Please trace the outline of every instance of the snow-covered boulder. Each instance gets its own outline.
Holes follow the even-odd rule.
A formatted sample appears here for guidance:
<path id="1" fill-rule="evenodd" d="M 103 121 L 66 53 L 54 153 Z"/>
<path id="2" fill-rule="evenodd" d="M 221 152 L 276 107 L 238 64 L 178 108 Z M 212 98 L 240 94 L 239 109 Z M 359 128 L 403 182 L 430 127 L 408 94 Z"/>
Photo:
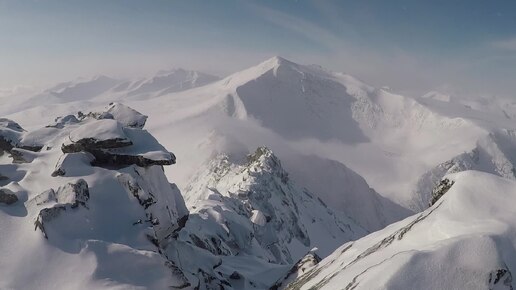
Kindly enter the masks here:
<path id="1" fill-rule="evenodd" d="M 56 128 L 61 129 L 65 127 L 66 125 L 75 124 L 80 122 L 75 115 L 68 115 L 61 117 L 57 117 L 52 124 L 47 125 L 46 127 L 51 128 Z"/>
<path id="2" fill-rule="evenodd" d="M 120 184 L 126 191 L 130 195 L 136 198 L 139 204 L 144 208 L 146 217 L 144 221 L 136 221 L 140 222 L 152 223 L 155 237 L 154 243 L 160 244 L 173 235 L 183 227 L 187 221 L 189 212 L 179 191 L 176 187 L 168 183 L 165 176 L 160 168 L 156 166 L 146 167 L 131 166 L 125 169 L 121 173 L 117 175 L 117 179 Z"/>
<path id="3" fill-rule="evenodd" d="M 86 119 L 73 127 L 75 128 L 70 132 L 67 140 L 62 144 L 61 149 L 64 153 L 70 153 L 87 152 L 94 156 L 94 160 L 90 161 L 93 165 L 104 166 L 115 166 L 122 167 L 134 164 L 143 167 L 154 165 L 170 165 L 175 163 L 175 156 L 164 148 L 154 137 L 145 130 L 138 128 L 125 127 L 122 123 L 113 119 Z M 129 110 L 135 111 L 125 106 Z"/>
<path id="4" fill-rule="evenodd" d="M 79 152 L 77 153 L 66 153 L 61 156 L 58 161 L 53 172 L 51 174 L 52 177 L 61 176 L 79 176 L 87 173 L 84 171 L 85 165 L 90 165 L 96 159 L 93 155 L 87 152 Z"/>
<path id="5" fill-rule="evenodd" d="M 143 128 L 145 124 L 148 117 L 142 114 L 131 108 L 120 103 L 114 102 L 115 103 L 110 103 L 105 112 L 111 114 L 111 116 L 122 124 L 127 127 L 131 127 L 141 129 Z"/>
<path id="6" fill-rule="evenodd" d="M 17 146 L 25 130 L 17 123 L 9 119 L 4 118 L 0 118 L 0 155 L 5 151 L 9 152 L 13 147 Z"/>
<path id="7" fill-rule="evenodd" d="M 63 186 L 59 187 L 57 191 L 51 189 L 43 192 L 40 196 L 35 197 L 34 203 L 39 204 L 52 204 L 51 206 L 41 209 L 34 224 L 37 230 L 39 228 L 47 239 L 49 237 L 45 228 L 46 224 L 57 218 L 65 211 L 75 209 L 80 206 L 87 208 L 87 203 L 90 197 L 88 184 L 82 178 L 73 183 L 69 183 Z"/>
<path id="8" fill-rule="evenodd" d="M 117 148 L 132 145 L 131 140 L 127 138 L 120 123 L 115 120 L 107 119 L 101 119 L 99 120 L 91 121 L 82 125 L 69 133 L 69 141 L 64 143 L 61 148 L 64 153 L 71 153 L 83 151 L 88 151 L 102 149 Z"/>

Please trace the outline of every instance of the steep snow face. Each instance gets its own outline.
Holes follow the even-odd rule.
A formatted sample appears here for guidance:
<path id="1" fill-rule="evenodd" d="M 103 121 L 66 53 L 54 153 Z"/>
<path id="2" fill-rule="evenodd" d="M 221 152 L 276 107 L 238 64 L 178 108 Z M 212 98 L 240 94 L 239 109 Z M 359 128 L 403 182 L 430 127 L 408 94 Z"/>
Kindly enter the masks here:
<path id="1" fill-rule="evenodd" d="M 512 276 L 516 268 L 516 224 L 513 219 L 516 213 L 512 205 L 516 200 L 516 182 L 473 170 L 448 176 L 454 182 L 450 189 L 430 208 L 419 214 L 406 219 L 356 241 L 345 244 L 311 270 L 289 285 L 284 289 L 464 289 L 513 289 Z"/>
<path id="2" fill-rule="evenodd" d="M 290 178 L 298 184 L 302 184 L 309 190 L 313 192 L 327 204 L 331 208 L 345 213 L 368 231 L 372 232 L 380 229 L 411 214 L 411 212 L 377 193 L 374 189 L 370 188 L 366 181 L 358 174 L 339 162 L 312 155 L 302 156 L 298 155 L 293 157 L 286 157 L 285 167 L 288 170 Z"/>
<path id="3" fill-rule="evenodd" d="M 191 216 L 184 230 L 184 238 L 215 254 L 224 255 L 239 255 L 243 254 L 255 256 L 270 262 L 283 264 L 294 263 L 313 247 L 317 247 L 321 255 L 325 256 L 344 241 L 352 240 L 365 234 L 365 230 L 360 227 L 352 220 L 331 210 L 315 195 L 294 185 L 278 159 L 268 148 L 260 147 L 246 159 L 236 163 L 227 156 L 220 156 L 211 161 L 204 171 L 200 172 L 192 181 L 184 194 L 192 212 Z M 203 219 L 212 225 L 200 232 L 199 225 Z"/>
<path id="4" fill-rule="evenodd" d="M 367 141 L 357 123 L 352 117 L 351 104 L 355 99 L 346 92 L 346 87 L 332 79 L 330 74 L 318 69 L 298 65 L 281 58 L 274 58 L 256 67 L 228 78 L 224 82 L 234 90 L 247 114 L 257 119 L 266 127 L 271 129 L 288 138 L 315 138 L 323 140 L 335 139 L 347 143 L 357 143 Z M 286 108 L 295 114 L 286 114 Z"/>
<path id="5" fill-rule="evenodd" d="M 1 274 L 0 289 L 45 289 L 58 287 L 62 289 L 163 289 L 176 286 L 181 287 L 187 283 L 180 269 L 160 253 L 164 241 L 178 232 L 184 225 L 189 214 L 179 190 L 168 182 L 161 167 L 156 165 L 138 166 L 136 160 L 148 153 L 144 149 L 155 151 L 153 147 L 139 146 L 136 154 L 131 148 L 142 142 L 149 145 L 149 134 L 140 129 L 126 127 L 115 119 L 94 119 L 105 114 L 97 113 L 79 117 L 62 118 L 58 120 L 76 120 L 72 122 L 56 122 L 61 125 L 37 130 L 36 134 L 24 131 L 14 123 L 5 121 L 6 127 L 19 133 L 22 140 L 38 140 L 38 151 L 33 152 L 18 148 L 21 143 L 14 143 L 10 155 L 16 163 L 11 164 L 7 153 L 0 157 L 0 227 L 3 233 L 0 239 L 0 270 Z M 61 144 L 78 143 L 87 140 L 75 153 L 64 153 Z M 106 166 L 99 159 L 96 150 L 116 156 L 115 160 Z M 112 151 L 113 143 L 128 148 L 124 156 Z M 7 136 L 9 132 L 0 131 L 0 136 Z M 21 152 L 22 156 L 15 156 L 14 152 Z M 132 134 L 137 129 L 141 134 Z M 165 150 L 162 154 L 171 154 Z"/>

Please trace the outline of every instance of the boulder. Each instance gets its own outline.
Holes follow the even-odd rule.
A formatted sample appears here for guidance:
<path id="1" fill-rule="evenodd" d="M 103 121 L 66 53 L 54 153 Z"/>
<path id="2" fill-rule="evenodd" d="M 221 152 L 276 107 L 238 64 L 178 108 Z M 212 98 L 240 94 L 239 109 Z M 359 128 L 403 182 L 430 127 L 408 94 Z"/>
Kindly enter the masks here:
<path id="1" fill-rule="evenodd" d="M 71 153 L 84 151 L 89 152 L 102 149 L 118 148 L 132 145 L 132 142 L 127 137 L 124 132 L 121 124 L 115 120 L 105 119 L 99 120 L 91 121 L 81 126 L 70 132 L 69 141 L 64 143 L 61 148 L 64 153 Z"/>
<path id="2" fill-rule="evenodd" d="M 9 119 L 4 118 L 0 118 L 0 155 L 5 151 L 10 152 L 12 148 L 14 148 L 19 142 L 22 136 L 25 131 L 19 124 Z"/>
<path id="3" fill-rule="evenodd" d="M 110 103 L 106 109 L 106 113 L 109 113 L 112 117 L 114 119 L 120 122 L 123 126 L 141 129 L 143 128 L 145 124 L 148 117 L 129 107 L 119 103 L 113 102 L 115 103 Z"/>
<path id="4" fill-rule="evenodd" d="M 18 201 L 18 197 L 11 191 L 7 189 L 0 189 L 0 204 L 5 204 L 10 205 L 15 203 Z"/>
<path id="5" fill-rule="evenodd" d="M 49 128 L 56 128 L 61 129 L 68 125 L 73 124 L 79 123 L 80 122 L 75 115 L 67 115 L 65 116 L 56 118 L 54 122 L 55 123 L 50 124 L 45 127 Z"/>
<path id="6" fill-rule="evenodd" d="M 35 197 L 32 201 L 39 205 L 55 202 L 53 206 L 41 209 L 35 222 L 34 221 L 35 229 L 40 229 L 46 238 L 49 239 L 45 228 L 45 224 L 53 220 L 61 215 L 61 213 L 70 209 L 76 209 L 80 206 L 87 208 L 87 202 L 90 196 L 88 184 L 83 179 L 79 179 L 76 183 L 69 183 L 61 187 L 56 191 L 52 190 L 48 190 Z"/>
<path id="7" fill-rule="evenodd" d="M 52 177 L 62 176 L 66 176 L 68 174 L 74 174 L 79 175 L 84 174 L 83 169 L 85 164 L 90 165 L 96 159 L 93 155 L 87 152 L 79 152 L 77 153 L 67 153 L 61 156 L 58 161 L 53 172 L 51 174 Z"/>

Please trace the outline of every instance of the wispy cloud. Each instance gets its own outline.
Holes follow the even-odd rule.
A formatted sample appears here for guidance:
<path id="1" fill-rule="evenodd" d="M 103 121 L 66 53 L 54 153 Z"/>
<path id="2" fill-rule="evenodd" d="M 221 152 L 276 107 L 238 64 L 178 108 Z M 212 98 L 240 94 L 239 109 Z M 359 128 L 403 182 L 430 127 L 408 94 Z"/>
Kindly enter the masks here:
<path id="1" fill-rule="evenodd" d="M 491 43 L 491 46 L 498 49 L 508 51 L 516 51 L 516 37 L 497 41 Z"/>
<path id="2" fill-rule="evenodd" d="M 266 21 L 278 26 L 282 29 L 295 33 L 331 51 L 341 50 L 345 44 L 343 39 L 329 30 L 302 18 L 298 17 L 261 5 L 248 3 L 253 11 Z"/>

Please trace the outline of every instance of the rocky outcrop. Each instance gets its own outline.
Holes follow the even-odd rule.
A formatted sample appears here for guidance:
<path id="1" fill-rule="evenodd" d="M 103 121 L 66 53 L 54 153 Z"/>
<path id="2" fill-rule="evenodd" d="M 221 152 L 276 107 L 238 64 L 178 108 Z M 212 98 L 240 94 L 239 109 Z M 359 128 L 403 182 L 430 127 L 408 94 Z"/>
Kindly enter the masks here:
<path id="1" fill-rule="evenodd" d="M 489 286 L 489 290 L 494 290 L 498 289 L 502 290 L 512 290 L 514 289 L 512 285 L 512 275 L 511 273 L 508 269 L 504 268 L 503 269 L 499 269 L 489 273 L 489 277 L 488 282 Z"/>
<path id="2" fill-rule="evenodd" d="M 76 124 L 80 122 L 75 115 L 67 115 L 62 117 L 58 117 L 53 121 L 55 122 L 46 126 L 48 128 L 54 128 L 61 129 L 68 125 L 72 124 Z"/>
<path id="3" fill-rule="evenodd" d="M 76 183 L 69 183 L 61 187 L 56 191 L 51 189 L 44 192 L 34 198 L 33 202 L 39 205 L 55 202 L 53 206 L 41 209 L 35 222 L 34 221 L 35 229 L 40 229 L 47 239 L 49 238 L 45 229 L 45 225 L 60 216 L 64 211 L 71 210 L 78 208 L 80 206 L 87 208 L 87 203 L 90 197 L 88 185 L 83 179 L 79 179 Z"/>
<path id="4" fill-rule="evenodd" d="M 69 142 L 64 143 L 60 149 L 65 153 L 72 153 L 84 151 L 88 152 L 94 150 L 118 148 L 129 146 L 133 144 L 127 137 L 124 132 L 121 124 L 114 120 L 96 120 L 83 124 L 69 133 Z"/>
<path id="5" fill-rule="evenodd" d="M 271 287 L 270 290 L 275 290 L 282 289 L 288 285 L 291 282 L 295 280 L 307 272 L 314 267 L 321 261 L 321 257 L 318 256 L 316 252 L 316 248 L 310 251 L 293 266 L 288 273 Z"/>
<path id="6" fill-rule="evenodd" d="M 18 200 L 18 198 L 15 193 L 7 189 L 0 189 L 0 204 L 4 204 L 9 205 L 16 203 Z"/>
<path id="7" fill-rule="evenodd" d="M 87 152 L 92 154 L 95 158 L 91 164 L 95 166 L 108 166 L 123 167 L 131 165 L 136 165 L 142 167 L 146 167 L 154 165 L 170 165 L 175 164 L 175 156 L 171 152 L 169 158 L 155 160 L 145 157 L 141 155 L 134 155 L 118 154 L 111 152 L 100 150 L 91 150 Z"/>
<path id="8" fill-rule="evenodd" d="M 22 135 L 25 131 L 19 124 L 9 119 L 4 118 L 0 118 L 0 154 L 3 154 L 4 151 L 9 152 L 11 151 L 11 149 L 17 146 L 20 140 Z"/>
<path id="9" fill-rule="evenodd" d="M 206 170 L 199 173 L 191 182 L 184 195 L 192 208 L 190 217 L 185 228 L 180 234 L 180 239 L 204 249 L 215 255 L 238 255 L 242 253 L 259 256 L 267 262 L 282 264 L 294 263 L 311 248 L 321 245 L 323 242 L 315 231 L 329 231 L 329 238 L 324 240 L 325 247 L 335 242 L 335 247 L 357 235 L 366 233 L 355 222 L 344 216 L 339 216 L 326 207 L 318 198 L 306 190 L 299 188 L 290 180 L 279 159 L 267 147 L 260 147 L 244 160 L 238 161 L 223 154 L 206 164 Z M 204 230 L 198 231 L 199 224 L 209 224 Z M 297 248 L 290 247 L 297 243 Z"/>
<path id="10" fill-rule="evenodd" d="M 429 206 L 433 206 L 454 184 L 454 181 L 450 181 L 450 180 L 446 178 L 442 180 L 441 180 L 439 184 L 434 188 L 431 195 L 431 199 L 429 205 Z"/>
<path id="11" fill-rule="evenodd" d="M 143 129 L 144 126 L 148 117 L 131 108 L 120 103 L 113 102 L 109 104 L 105 112 L 110 114 L 113 118 L 118 121 L 126 127 L 130 127 L 134 128 Z"/>
<path id="12" fill-rule="evenodd" d="M 175 156 L 163 148 L 147 131 L 135 128 L 127 128 L 117 121 L 110 119 L 102 119 L 87 122 L 85 125 L 81 125 L 70 133 L 69 142 L 63 143 L 61 150 L 65 153 L 87 152 L 94 156 L 94 160 L 90 164 L 97 166 L 103 166 L 122 167 L 133 165 L 144 167 L 155 165 L 170 165 L 175 163 Z"/>
<path id="13" fill-rule="evenodd" d="M 134 197 L 143 208 L 147 219 L 139 222 L 144 222 L 152 226 L 154 234 L 151 238 L 157 245 L 161 244 L 168 238 L 176 236 L 176 233 L 184 227 L 188 217 L 189 212 L 179 191 L 176 187 L 169 184 L 161 169 L 157 166 L 153 166 L 146 168 L 135 166 L 128 167 L 121 173 L 117 175 L 118 183 L 125 189 L 127 193 Z"/>

